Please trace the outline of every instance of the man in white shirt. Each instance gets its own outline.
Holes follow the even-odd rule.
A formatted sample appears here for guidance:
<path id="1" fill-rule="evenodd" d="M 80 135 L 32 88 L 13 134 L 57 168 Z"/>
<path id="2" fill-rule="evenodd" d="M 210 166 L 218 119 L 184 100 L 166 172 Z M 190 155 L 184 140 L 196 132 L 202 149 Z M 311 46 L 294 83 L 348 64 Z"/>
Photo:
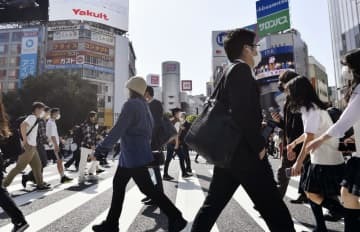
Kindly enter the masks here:
<path id="1" fill-rule="evenodd" d="M 45 147 L 47 151 L 48 157 L 53 157 L 55 156 L 57 164 L 57 168 L 60 175 L 61 180 L 60 181 L 61 183 L 65 183 L 71 181 L 72 179 L 66 176 L 64 172 L 63 160 L 61 155 L 59 146 L 60 144 L 60 139 L 57 128 L 56 121 L 60 119 L 61 115 L 60 114 L 60 109 L 58 108 L 54 108 L 52 109 L 51 110 L 51 114 L 50 118 L 47 123 L 46 128 L 46 134 L 48 137 L 50 141 L 49 146 L 46 145 Z"/>
<path id="2" fill-rule="evenodd" d="M 11 170 L 3 182 L 3 186 L 5 187 L 9 186 L 17 174 L 21 173 L 29 163 L 33 171 L 38 190 L 47 190 L 51 189 L 47 186 L 43 185 L 43 182 L 41 170 L 42 166 L 41 161 L 39 155 L 37 151 L 37 145 L 38 125 L 39 119 L 44 116 L 44 111 L 45 105 L 40 102 L 34 102 L 32 108 L 32 114 L 27 117 L 20 125 L 20 130 L 24 149 L 24 153 L 19 156 L 16 166 Z"/>

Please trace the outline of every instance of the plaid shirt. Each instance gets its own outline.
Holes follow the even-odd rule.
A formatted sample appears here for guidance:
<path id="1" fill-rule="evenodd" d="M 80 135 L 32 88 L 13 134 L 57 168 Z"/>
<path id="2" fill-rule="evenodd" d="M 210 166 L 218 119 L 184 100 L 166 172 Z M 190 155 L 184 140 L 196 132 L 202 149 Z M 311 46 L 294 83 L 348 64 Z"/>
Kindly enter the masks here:
<path id="1" fill-rule="evenodd" d="M 81 125 L 82 136 L 82 139 L 81 146 L 90 149 L 94 146 L 95 148 L 97 141 L 97 132 L 96 125 L 88 122 L 87 122 Z"/>
<path id="2" fill-rule="evenodd" d="M 46 134 L 46 121 L 44 119 L 40 119 L 38 123 L 38 132 L 37 143 L 40 144 L 48 144 L 48 138 Z"/>

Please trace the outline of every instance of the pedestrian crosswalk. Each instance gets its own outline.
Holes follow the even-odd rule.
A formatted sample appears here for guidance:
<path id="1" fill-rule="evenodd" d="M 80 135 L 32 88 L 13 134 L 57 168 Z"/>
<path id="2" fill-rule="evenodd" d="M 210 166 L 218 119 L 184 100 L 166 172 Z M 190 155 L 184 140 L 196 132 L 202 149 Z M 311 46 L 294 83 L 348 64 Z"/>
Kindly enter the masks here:
<path id="1" fill-rule="evenodd" d="M 45 192 L 32 191 L 30 184 L 25 192 L 21 184 L 21 174 L 17 177 L 8 189 L 15 196 L 13 199 L 23 212 L 30 225 L 29 232 L 39 231 L 44 232 L 91 232 L 92 225 L 99 223 L 105 219 L 110 206 L 112 191 L 112 178 L 116 169 L 116 162 L 104 173 L 100 175 L 98 181 L 87 182 L 86 185 L 79 186 L 75 173 L 68 172 L 70 176 L 76 179 L 72 182 L 59 185 L 60 179 L 55 165 L 51 165 L 45 169 L 44 180 L 54 185 L 53 190 Z M 191 223 L 204 200 L 211 180 L 212 172 L 212 166 L 203 161 L 198 164 L 193 163 L 194 177 L 183 179 L 176 161 L 171 163 L 170 174 L 175 177 L 174 181 L 164 182 L 164 190 L 169 197 L 183 213 L 189 224 L 184 231 L 190 231 Z M 155 207 L 144 205 L 141 201 L 144 196 L 134 182 L 130 181 L 125 198 L 122 214 L 119 223 L 121 231 L 135 232 L 140 231 L 166 231 L 167 225 L 166 217 Z M 241 186 L 235 194 L 212 229 L 212 232 L 223 231 L 269 231 L 265 223 L 254 208 L 253 204 Z M 292 205 L 288 203 L 290 199 L 294 199 L 298 197 L 297 188 L 298 178 L 293 178 L 284 199 L 287 204 L 295 222 L 296 231 L 312 231 L 314 222 L 310 208 L 305 205 Z M 0 232 L 11 231 L 12 225 L 4 213 L 0 208 Z M 331 231 L 343 231 L 343 222 L 326 224 Z M 280 164 L 275 159 L 272 163 L 274 167 Z"/>

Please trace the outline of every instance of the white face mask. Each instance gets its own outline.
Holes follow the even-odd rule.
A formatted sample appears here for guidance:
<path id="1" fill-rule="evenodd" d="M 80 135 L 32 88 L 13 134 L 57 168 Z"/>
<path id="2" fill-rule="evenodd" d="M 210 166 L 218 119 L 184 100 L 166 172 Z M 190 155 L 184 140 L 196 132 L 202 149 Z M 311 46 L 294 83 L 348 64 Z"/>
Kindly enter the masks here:
<path id="1" fill-rule="evenodd" d="M 257 67 L 260 63 L 262 59 L 262 56 L 260 51 L 259 50 L 258 48 L 257 51 L 257 55 L 255 56 L 253 56 L 254 63 L 254 67 Z"/>
<path id="2" fill-rule="evenodd" d="M 60 120 L 61 116 L 60 113 L 56 118 L 56 120 Z"/>
<path id="3" fill-rule="evenodd" d="M 44 118 L 45 116 L 45 112 L 43 110 L 40 114 L 40 118 Z"/>
<path id="4" fill-rule="evenodd" d="M 350 70 L 348 66 L 343 66 L 342 71 L 342 76 L 344 80 L 351 81 L 354 79 L 352 71 Z"/>

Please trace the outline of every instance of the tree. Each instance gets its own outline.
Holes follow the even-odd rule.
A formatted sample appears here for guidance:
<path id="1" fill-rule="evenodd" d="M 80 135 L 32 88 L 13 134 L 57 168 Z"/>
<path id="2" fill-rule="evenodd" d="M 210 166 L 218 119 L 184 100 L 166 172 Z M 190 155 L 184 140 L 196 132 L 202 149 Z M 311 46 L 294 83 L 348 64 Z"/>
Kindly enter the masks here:
<path id="1" fill-rule="evenodd" d="M 97 91 L 96 87 L 87 81 L 80 78 L 80 76 L 70 74 L 64 71 L 57 71 L 40 74 L 39 76 L 27 78 L 24 82 L 22 88 L 15 92 L 10 92 L 3 95 L 3 100 L 11 119 L 15 119 L 23 115 L 30 114 L 33 101 L 39 101 L 43 102 L 50 107 L 58 107 L 61 111 L 61 118 L 58 124 L 59 130 L 61 134 L 64 134 L 75 125 L 84 121 L 89 111 L 97 109 Z"/>

